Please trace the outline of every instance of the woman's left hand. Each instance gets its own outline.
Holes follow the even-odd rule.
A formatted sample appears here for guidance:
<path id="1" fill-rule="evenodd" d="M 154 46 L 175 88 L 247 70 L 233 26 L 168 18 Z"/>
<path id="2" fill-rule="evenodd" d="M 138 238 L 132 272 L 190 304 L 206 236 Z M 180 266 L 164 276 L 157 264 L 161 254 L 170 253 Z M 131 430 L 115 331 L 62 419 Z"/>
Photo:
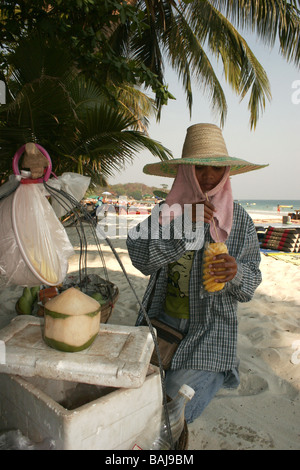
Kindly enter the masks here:
<path id="1" fill-rule="evenodd" d="M 215 281 L 221 283 L 225 283 L 233 279 L 237 273 L 237 264 L 235 258 L 227 254 L 219 254 L 214 257 L 212 262 L 209 266 L 209 271 L 212 276 L 214 276 Z M 218 270 L 223 269 L 220 271 Z"/>

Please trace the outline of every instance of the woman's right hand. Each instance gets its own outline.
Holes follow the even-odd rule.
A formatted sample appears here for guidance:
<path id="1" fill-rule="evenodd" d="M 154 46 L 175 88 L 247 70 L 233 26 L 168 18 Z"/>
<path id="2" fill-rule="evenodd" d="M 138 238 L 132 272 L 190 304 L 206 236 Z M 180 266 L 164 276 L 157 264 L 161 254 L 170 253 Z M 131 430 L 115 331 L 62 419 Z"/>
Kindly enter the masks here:
<path id="1" fill-rule="evenodd" d="M 206 200 L 202 200 L 197 203 L 192 204 L 192 221 L 195 222 L 197 221 L 196 214 L 196 209 L 197 205 L 202 204 L 204 207 L 204 214 L 203 212 L 204 218 L 204 222 L 206 223 L 210 223 L 213 217 L 215 210 L 215 208 L 212 203 Z"/>

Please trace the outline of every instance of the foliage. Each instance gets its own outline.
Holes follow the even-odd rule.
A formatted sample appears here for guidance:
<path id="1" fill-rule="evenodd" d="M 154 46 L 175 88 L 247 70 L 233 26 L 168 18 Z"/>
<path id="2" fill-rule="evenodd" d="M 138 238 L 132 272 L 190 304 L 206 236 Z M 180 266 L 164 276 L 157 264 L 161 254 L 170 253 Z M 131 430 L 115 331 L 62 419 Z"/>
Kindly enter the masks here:
<path id="1" fill-rule="evenodd" d="M 93 189 L 93 194 L 101 195 L 104 191 L 108 191 L 112 194 L 112 198 L 125 196 L 131 198 L 138 200 L 153 198 L 155 190 L 162 190 L 154 186 L 148 186 L 143 183 L 127 183 L 123 184 L 119 183 L 117 184 L 113 184 L 101 187 L 96 185 Z M 90 190 L 87 194 L 89 194 Z"/>
<path id="2" fill-rule="evenodd" d="M 134 196 L 137 192 L 138 194 L 142 198 L 150 197 L 154 196 L 153 191 L 162 189 L 154 186 L 149 186 L 145 184 L 141 183 L 128 183 L 124 184 L 118 183 L 120 184 L 113 184 L 106 186 L 102 187 L 97 185 L 93 190 L 93 194 L 101 195 L 105 191 L 111 192 L 113 197 L 125 196 L 130 197 L 137 199 L 139 199 Z"/>
<path id="3" fill-rule="evenodd" d="M 250 113 L 250 127 L 255 128 L 260 114 L 265 107 L 266 101 L 271 99 L 270 87 L 265 71 L 241 34 L 241 30 L 254 31 L 263 42 L 273 46 L 278 39 L 281 54 L 289 61 L 293 61 L 298 67 L 300 55 L 300 26 L 299 1 L 269 0 L 192 0 L 159 2 L 161 0 L 135 0 L 136 5 L 144 13 L 150 27 L 131 38 L 135 58 L 143 61 L 163 82 L 164 72 L 164 56 L 168 60 L 183 85 L 190 111 L 192 110 L 193 99 L 192 86 L 194 80 L 210 98 L 212 107 L 220 116 L 220 123 L 223 124 L 227 114 L 227 105 L 224 92 L 211 61 L 211 57 L 216 58 L 223 68 L 225 78 L 233 90 L 241 99 L 248 97 L 248 105 Z"/>
<path id="4" fill-rule="evenodd" d="M 93 180 L 109 177 L 124 167 L 125 163 L 132 160 L 136 152 L 146 148 L 154 155 L 162 159 L 168 159 L 171 153 L 159 143 L 146 136 L 144 132 L 136 130 L 137 121 L 130 110 L 117 100 L 112 101 L 94 81 L 88 80 L 75 68 L 66 48 L 55 40 L 45 44 L 36 37 L 21 41 L 15 52 L 10 54 L 7 59 L 12 73 L 7 81 L 8 91 L 7 104 L 0 107 L 0 143 L 1 149 L 0 174 L 1 180 L 10 174 L 12 158 L 16 150 L 26 142 L 32 141 L 44 146 L 52 158 L 54 172 L 59 175 L 66 171 L 73 171 L 91 176 Z"/>
<path id="5" fill-rule="evenodd" d="M 153 111 L 159 119 L 161 108 L 172 97 L 165 82 L 165 63 L 169 63 L 182 83 L 191 113 L 193 102 L 193 79 L 210 98 L 212 109 L 219 113 L 221 126 L 226 118 L 227 104 L 224 92 L 211 61 L 212 56 L 222 64 L 225 78 L 235 93 L 242 99 L 247 98 L 250 114 L 250 125 L 254 129 L 260 115 L 271 96 L 268 78 L 240 31 L 252 31 L 265 43 L 273 46 L 277 41 L 281 55 L 300 66 L 300 25 L 299 0 L 77 0 L 22 0 L 18 1 L 2 0 L 0 8 L 0 78 L 5 80 L 8 90 L 7 105 L 0 107 L 0 144 L 1 148 L 0 177 L 7 177 L 15 150 L 26 141 L 36 141 L 48 149 L 54 164 L 54 170 L 59 174 L 66 170 L 89 174 L 95 179 L 106 178 L 121 170 L 137 151 L 146 148 L 163 160 L 171 155 L 167 149 L 147 136 L 148 119 Z M 141 86 L 154 92 L 155 103 L 139 91 Z"/>
<path id="6" fill-rule="evenodd" d="M 125 52 L 120 50 L 122 39 L 118 31 L 134 32 L 138 34 L 148 26 L 144 21 L 144 13 L 126 1 L 110 0 L 53 0 L 49 3 L 42 0 L 33 0 L 14 2 L 9 0 L 2 2 L 0 9 L 1 26 L 0 37 L 0 66 L 1 70 L 8 69 L 7 52 L 13 50 L 23 38 L 38 34 L 44 41 L 56 39 L 65 44 L 76 68 L 87 77 L 96 81 L 99 85 L 111 83 L 117 85 L 125 82 L 134 85 L 142 84 L 152 89 L 161 103 L 166 103 L 171 96 L 167 89 L 154 73 L 141 62 L 131 60 Z"/>
<path id="7" fill-rule="evenodd" d="M 137 190 L 135 191 L 133 191 L 130 195 L 132 198 L 139 201 L 142 200 L 143 195 L 142 195 L 141 191 Z"/>

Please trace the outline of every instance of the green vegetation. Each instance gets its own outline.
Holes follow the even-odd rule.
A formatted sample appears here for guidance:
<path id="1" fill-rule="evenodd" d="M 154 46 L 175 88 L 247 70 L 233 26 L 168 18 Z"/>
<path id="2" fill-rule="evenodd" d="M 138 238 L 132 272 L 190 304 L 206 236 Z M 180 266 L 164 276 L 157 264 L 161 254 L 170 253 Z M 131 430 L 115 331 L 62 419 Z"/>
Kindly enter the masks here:
<path id="1" fill-rule="evenodd" d="M 243 31 L 250 31 L 268 46 L 279 45 L 279 52 L 287 60 L 299 67 L 300 55 L 300 0 L 165 0 L 50 0 L 32 0 L 15 2 L 3 0 L 0 7 L 0 79 L 6 82 L 7 104 L 0 106 L 0 182 L 5 180 L 11 172 L 11 160 L 18 147 L 29 141 L 37 142 L 46 148 L 52 158 L 54 172 L 73 171 L 90 175 L 93 180 L 104 185 L 107 178 L 122 170 L 128 161 L 132 161 L 137 152 L 147 149 L 160 159 L 168 159 L 172 154 L 160 143 L 152 140 L 147 133 L 150 117 L 160 118 L 162 107 L 173 97 L 165 78 L 165 63 L 170 64 L 182 85 L 190 112 L 192 112 L 194 83 L 209 96 L 212 109 L 219 115 L 221 126 L 226 119 L 227 105 L 225 94 L 211 60 L 216 59 L 223 68 L 223 75 L 233 91 L 242 99 L 248 99 L 250 125 L 253 129 L 271 96 L 268 78 L 262 66 L 242 35 Z"/>
<path id="2" fill-rule="evenodd" d="M 108 97 L 102 88 L 95 81 L 86 79 L 74 66 L 68 50 L 55 40 L 44 44 L 36 37 L 21 40 L 16 50 L 7 57 L 11 72 L 7 80 L 8 104 L 0 106 L 0 145 L 1 149 L 0 170 L 0 180 L 7 178 L 12 171 L 12 159 L 15 151 L 25 143 L 33 141 L 43 146 L 48 152 L 52 160 L 54 174 L 59 175 L 66 171 L 76 172 L 90 176 L 94 182 L 105 184 L 106 178 L 123 169 L 126 163 L 132 161 L 136 152 L 146 148 L 154 155 L 162 159 L 170 158 L 170 152 L 163 145 L 147 136 L 144 132 L 136 129 L 137 121 L 130 110 L 126 109 L 123 104 Z M 142 102 L 139 111 L 145 115 L 150 112 Z M 146 102 L 146 96 L 140 92 L 139 96 Z M 136 107 L 139 98 L 136 91 Z"/>
<path id="3" fill-rule="evenodd" d="M 153 197 L 156 190 L 161 190 L 161 188 L 153 187 L 155 186 L 150 187 L 145 184 L 139 183 L 128 183 L 124 184 L 119 184 L 111 185 L 103 187 L 98 186 L 93 189 L 93 194 L 101 195 L 104 191 L 111 192 L 113 198 L 121 196 L 127 196 L 128 198 L 132 198 L 136 200 L 148 199 Z M 165 191 L 168 192 L 168 190 Z"/>

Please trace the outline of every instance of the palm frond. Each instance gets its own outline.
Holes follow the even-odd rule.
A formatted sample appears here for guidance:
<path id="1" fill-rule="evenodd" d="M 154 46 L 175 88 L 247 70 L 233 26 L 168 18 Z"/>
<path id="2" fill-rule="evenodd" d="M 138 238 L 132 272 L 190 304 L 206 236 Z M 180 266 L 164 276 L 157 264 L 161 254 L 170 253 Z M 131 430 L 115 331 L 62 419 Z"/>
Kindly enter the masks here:
<path id="1" fill-rule="evenodd" d="M 149 97 L 146 93 L 142 92 L 142 90 L 125 83 L 121 86 L 115 87 L 115 94 L 117 98 L 117 102 L 120 107 L 120 111 L 127 114 L 129 118 L 133 120 L 133 129 L 138 130 L 148 135 L 149 118 L 155 116 L 157 111 L 156 103 L 154 99 Z"/>
<path id="2" fill-rule="evenodd" d="M 212 109 L 219 113 L 220 117 L 220 124 L 223 125 L 227 114 L 227 104 L 223 90 L 212 65 L 197 35 L 189 23 L 189 18 L 181 12 L 178 12 L 170 24 L 169 28 L 163 36 L 163 41 L 167 46 L 172 67 L 175 69 L 182 81 L 187 98 L 188 105 L 190 110 L 192 109 L 192 77 L 205 93 L 210 97 Z"/>
<path id="3" fill-rule="evenodd" d="M 253 53 L 245 40 L 225 16 L 208 2 L 201 5 L 201 16 L 200 13 L 199 4 L 194 2 L 188 5 L 186 13 L 193 28 L 200 37 L 202 41 L 207 42 L 207 46 L 210 52 L 222 61 L 225 79 L 236 93 L 243 99 L 249 92 L 250 127 L 255 128 L 259 116 L 265 107 L 266 99 L 271 100 L 270 85 L 265 71 Z"/>
<path id="4" fill-rule="evenodd" d="M 169 1 L 131 0 L 145 15 L 148 27 L 141 36 L 136 33 L 127 36 L 128 53 L 157 73 L 160 81 L 164 84 L 164 60 L 169 61 L 182 83 L 190 113 L 193 103 L 192 83 L 194 78 L 204 92 L 210 96 L 212 108 L 220 114 L 220 122 L 224 122 L 226 115 L 226 100 L 215 69 L 212 65 L 211 55 L 221 59 L 225 77 L 233 90 L 242 99 L 249 95 L 250 127 L 255 128 L 259 116 L 264 109 L 267 101 L 271 99 L 270 87 L 265 71 L 243 37 L 240 31 L 252 31 L 267 45 L 273 46 L 278 39 L 281 54 L 288 60 L 298 65 L 300 61 L 300 0 L 200 0 Z"/>
<path id="5" fill-rule="evenodd" d="M 100 167 L 103 175 L 107 176 L 111 175 L 116 171 L 121 171 L 127 162 L 132 161 L 137 152 L 146 148 L 154 155 L 163 160 L 167 159 L 171 157 L 171 152 L 158 142 L 149 138 L 142 133 L 132 129 L 134 122 L 128 115 L 105 105 L 97 106 L 93 109 L 87 109 L 84 117 L 78 127 L 77 138 L 72 148 L 64 149 L 70 154 L 75 157 L 85 155 L 84 159 L 87 160 L 93 169 Z"/>
<path id="6" fill-rule="evenodd" d="M 289 60 L 293 60 L 299 66 L 300 56 L 300 14 L 299 10 L 300 4 L 298 0 L 287 1 L 281 0 L 263 0 L 259 1 L 255 0 L 211 0 L 212 5 L 224 13 L 228 19 L 234 22 L 239 28 L 249 30 L 257 34 L 266 45 L 274 46 L 276 39 L 279 41 L 280 53 Z"/>

